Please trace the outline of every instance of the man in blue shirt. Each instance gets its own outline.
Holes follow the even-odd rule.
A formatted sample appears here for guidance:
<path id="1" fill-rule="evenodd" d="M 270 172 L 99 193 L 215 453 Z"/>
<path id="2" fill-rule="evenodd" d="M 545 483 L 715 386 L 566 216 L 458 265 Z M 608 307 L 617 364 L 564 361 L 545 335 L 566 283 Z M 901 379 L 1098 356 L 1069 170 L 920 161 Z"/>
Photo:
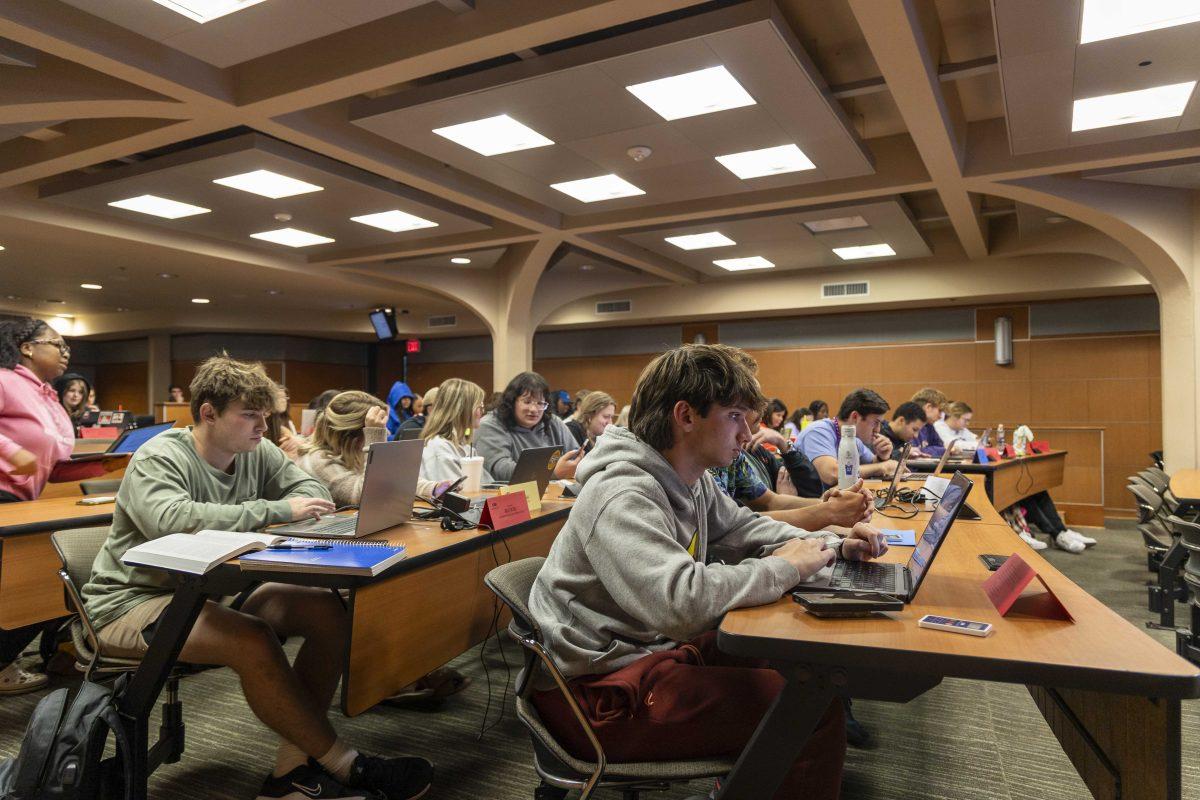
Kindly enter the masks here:
<path id="1" fill-rule="evenodd" d="M 841 437 L 842 426 L 851 425 L 855 428 L 860 462 L 859 476 L 863 478 L 890 478 L 898 464 L 889 460 L 892 450 L 891 442 L 878 432 L 890 405 L 877 392 L 861 387 L 845 397 L 836 417 L 811 423 L 801 432 L 796 445 L 806 455 L 816 468 L 823 484 L 827 487 L 837 485 L 837 455 Z"/>
<path id="2" fill-rule="evenodd" d="M 914 447 L 918 448 L 923 455 L 939 459 L 945 450 L 945 444 L 933 425 L 942 419 L 944 410 L 949 401 L 945 394 L 933 388 L 928 387 L 922 389 L 912 396 L 911 401 L 921 405 L 925 413 L 926 423 L 913 441 Z"/>

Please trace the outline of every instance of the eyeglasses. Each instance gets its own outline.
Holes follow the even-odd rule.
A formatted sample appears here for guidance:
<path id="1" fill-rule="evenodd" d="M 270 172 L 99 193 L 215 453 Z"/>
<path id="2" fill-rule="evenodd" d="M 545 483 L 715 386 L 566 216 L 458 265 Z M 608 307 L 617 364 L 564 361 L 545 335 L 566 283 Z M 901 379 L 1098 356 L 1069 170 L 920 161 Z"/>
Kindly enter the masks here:
<path id="1" fill-rule="evenodd" d="M 539 409 L 544 411 L 549 407 L 549 403 L 545 401 L 541 401 L 543 402 L 531 403 L 530 404 Z"/>
<path id="2" fill-rule="evenodd" d="M 31 340 L 27 343 L 34 344 L 45 344 L 53 346 L 57 348 L 63 356 L 68 356 L 72 350 L 65 342 L 61 341 L 42 339 L 38 339 L 36 340 Z"/>

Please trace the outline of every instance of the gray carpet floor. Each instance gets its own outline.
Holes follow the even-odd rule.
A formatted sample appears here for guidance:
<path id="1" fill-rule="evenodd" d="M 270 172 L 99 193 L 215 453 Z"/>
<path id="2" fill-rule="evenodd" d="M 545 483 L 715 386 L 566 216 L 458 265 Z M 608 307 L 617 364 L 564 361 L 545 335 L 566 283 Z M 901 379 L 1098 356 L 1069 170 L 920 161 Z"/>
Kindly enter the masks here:
<path id="1" fill-rule="evenodd" d="M 852 800 L 964 800 L 968 798 L 1075 800 L 1089 795 L 1023 687 L 951 679 L 907 705 L 856 701 L 855 713 L 875 736 L 871 749 L 848 751 L 843 797 Z M 479 736 L 489 698 L 487 670 L 492 679 L 491 721 L 495 723 L 507 675 L 494 639 L 483 653 L 478 647 L 453 663 L 475 683 L 436 712 L 404 711 L 382 707 L 348 720 L 335 711 L 334 723 L 347 740 L 363 750 L 385 754 L 415 753 L 435 761 L 438 772 L 430 800 L 463 800 L 481 798 L 531 798 L 536 783 L 527 735 L 513 716 L 509 697 L 502 720 Z M 250 715 L 231 671 L 215 670 L 185 680 L 182 691 L 189 745 L 181 763 L 161 768 L 151 781 L 151 797 L 163 800 L 245 800 L 253 797 L 274 756 L 274 736 Z M 1101 543 L 1080 556 L 1049 549 L 1047 556 L 1067 575 L 1139 627 L 1151 617 L 1145 606 L 1145 561 L 1139 537 L 1129 524 L 1111 523 L 1108 528 L 1093 531 Z M 1183 796 L 1200 800 L 1200 702 L 1188 701 L 1183 706 Z M 0 756 L 14 755 L 30 712 L 41 693 L 0 700 Z M 699 782 L 650 797 L 679 799 L 710 790 L 712 784 Z M 1172 636 L 1147 630 L 1147 634 L 1173 648 Z M 514 644 L 506 643 L 509 663 L 514 665 L 518 656 Z"/>

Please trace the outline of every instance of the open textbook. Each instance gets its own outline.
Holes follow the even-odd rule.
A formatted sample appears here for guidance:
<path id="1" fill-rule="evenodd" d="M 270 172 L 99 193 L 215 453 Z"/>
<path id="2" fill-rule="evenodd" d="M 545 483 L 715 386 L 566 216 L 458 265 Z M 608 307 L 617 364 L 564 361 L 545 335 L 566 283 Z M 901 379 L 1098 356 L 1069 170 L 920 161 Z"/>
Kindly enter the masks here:
<path id="1" fill-rule="evenodd" d="M 154 539 L 129 549 L 122 558 L 123 563 L 139 566 L 154 567 L 192 574 L 205 574 L 221 563 L 248 552 L 261 550 L 273 545 L 280 545 L 289 541 L 288 537 L 262 533 L 202 530 L 194 534 L 176 533 Z"/>

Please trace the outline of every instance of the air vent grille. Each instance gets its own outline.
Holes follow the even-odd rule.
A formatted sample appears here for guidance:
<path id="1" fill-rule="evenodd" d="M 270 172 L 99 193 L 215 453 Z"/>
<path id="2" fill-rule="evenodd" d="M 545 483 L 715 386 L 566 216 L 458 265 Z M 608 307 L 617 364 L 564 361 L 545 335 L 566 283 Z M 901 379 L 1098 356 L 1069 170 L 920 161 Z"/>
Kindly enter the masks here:
<path id="1" fill-rule="evenodd" d="M 852 282 L 829 284 L 822 285 L 822 298 L 833 298 L 865 296 L 869 294 L 869 282 L 865 281 Z"/>
<path id="2" fill-rule="evenodd" d="M 452 327 L 456 326 L 456 315 L 444 315 L 442 316 L 432 316 L 428 318 L 427 323 L 429 328 L 433 328 Z"/>
<path id="3" fill-rule="evenodd" d="M 596 302 L 596 314 L 605 314 L 626 313 L 631 311 L 633 303 L 629 300 L 617 300 L 613 301 Z"/>

